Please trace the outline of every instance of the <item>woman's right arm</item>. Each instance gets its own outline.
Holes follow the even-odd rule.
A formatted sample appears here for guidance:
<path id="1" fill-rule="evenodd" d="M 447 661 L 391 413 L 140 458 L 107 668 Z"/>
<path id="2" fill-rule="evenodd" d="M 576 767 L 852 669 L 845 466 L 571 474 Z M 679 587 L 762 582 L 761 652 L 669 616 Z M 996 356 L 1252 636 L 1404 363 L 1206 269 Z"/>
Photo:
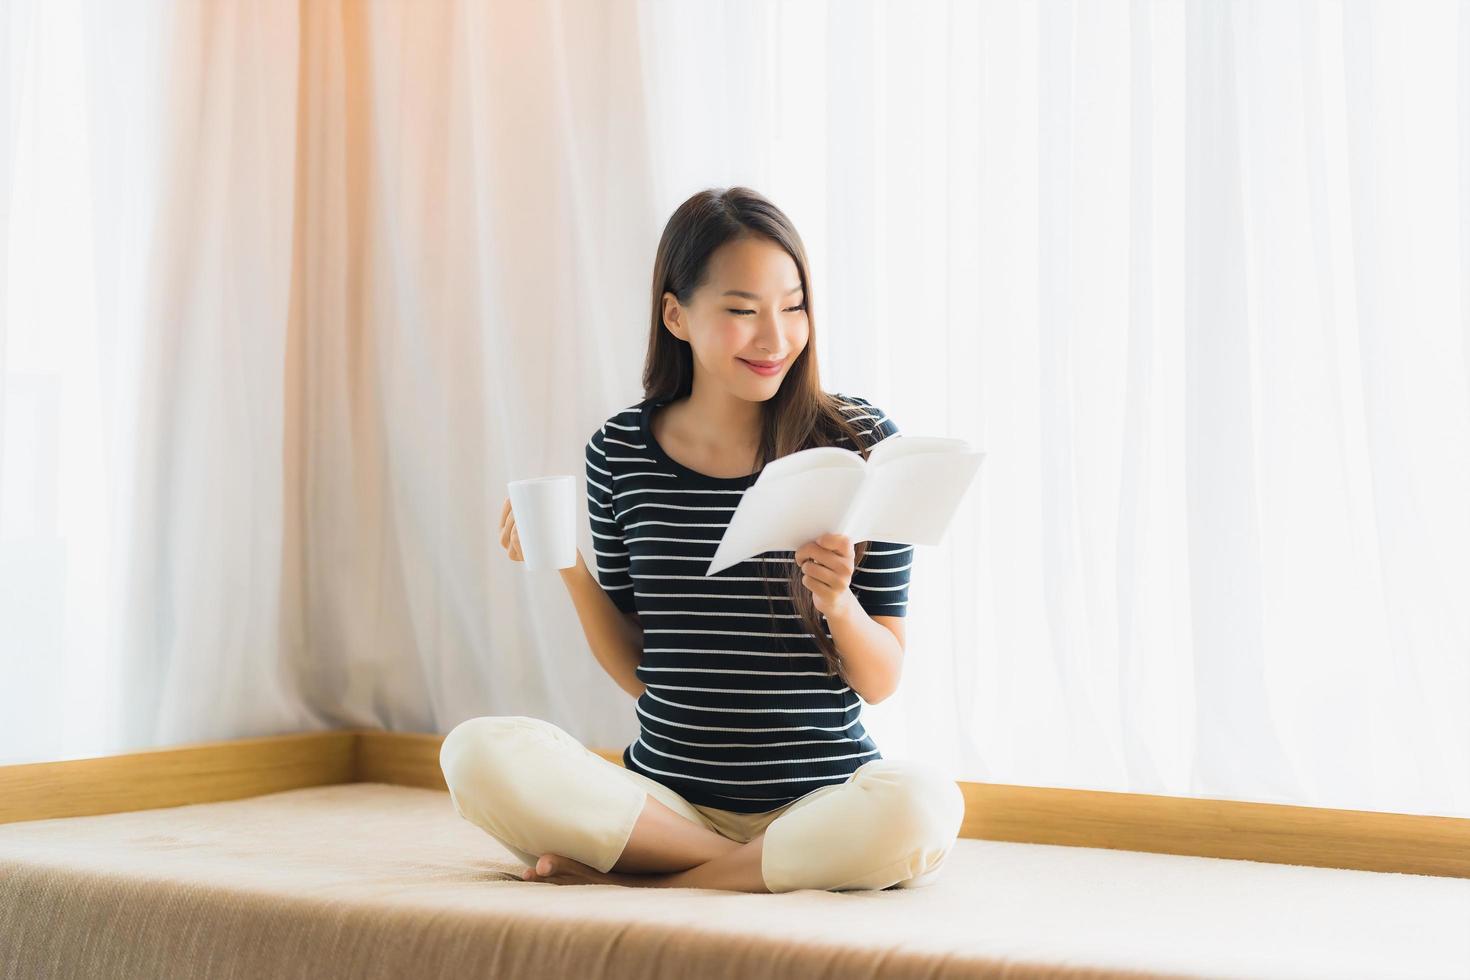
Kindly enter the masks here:
<path id="1" fill-rule="evenodd" d="M 558 570 L 573 602 L 585 635 L 594 655 L 605 670 L 620 687 L 636 698 L 644 692 L 645 686 L 635 672 L 642 658 L 643 632 L 636 613 L 622 613 L 592 574 L 578 549 L 576 565 Z"/>
<path id="2" fill-rule="evenodd" d="M 635 698 L 641 695 L 646 687 L 635 672 L 641 660 L 643 641 L 641 622 L 635 612 L 623 613 L 592 574 L 578 548 L 575 566 L 558 570 L 571 597 L 585 635 L 596 659 L 617 684 Z M 500 522 L 500 543 L 512 561 L 524 561 L 511 503 L 508 497 L 503 504 Z"/>

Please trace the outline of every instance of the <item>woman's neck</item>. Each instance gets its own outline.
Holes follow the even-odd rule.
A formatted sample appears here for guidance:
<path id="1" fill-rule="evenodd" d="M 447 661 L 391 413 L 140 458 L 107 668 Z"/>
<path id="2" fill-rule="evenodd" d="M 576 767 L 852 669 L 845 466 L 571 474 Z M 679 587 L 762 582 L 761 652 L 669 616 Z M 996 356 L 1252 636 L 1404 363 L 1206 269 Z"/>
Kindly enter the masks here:
<path id="1" fill-rule="evenodd" d="M 680 435 L 685 442 L 711 451 L 747 452 L 760 443 L 763 403 L 748 401 L 725 391 L 713 391 L 696 383 L 690 396 L 677 403 L 678 413 L 675 418 Z"/>

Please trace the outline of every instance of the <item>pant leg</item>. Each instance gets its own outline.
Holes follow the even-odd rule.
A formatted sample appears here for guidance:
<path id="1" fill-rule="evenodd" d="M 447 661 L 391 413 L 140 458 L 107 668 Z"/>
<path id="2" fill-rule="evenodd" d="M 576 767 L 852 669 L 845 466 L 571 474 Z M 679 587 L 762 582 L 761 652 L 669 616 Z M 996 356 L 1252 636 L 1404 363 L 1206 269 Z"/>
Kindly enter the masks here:
<path id="1" fill-rule="evenodd" d="M 465 720 L 449 732 L 441 745 L 439 760 L 456 812 L 496 839 L 529 867 L 544 853 L 559 853 L 603 872 L 610 871 L 620 857 L 650 794 L 692 822 L 713 829 L 707 820 L 674 790 L 597 755 L 550 721 L 526 716 L 483 716 Z"/>
<path id="2" fill-rule="evenodd" d="M 956 782 L 928 764 L 911 760 L 878 759 L 864 764 L 843 784 L 823 787 L 794 802 L 766 828 L 762 853 L 762 876 L 769 891 L 781 892 L 807 888 L 826 890 L 881 889 L 896 885 L 907 887 L 932 883 L 958 837 L 964 814 L 964 797 Z"/>

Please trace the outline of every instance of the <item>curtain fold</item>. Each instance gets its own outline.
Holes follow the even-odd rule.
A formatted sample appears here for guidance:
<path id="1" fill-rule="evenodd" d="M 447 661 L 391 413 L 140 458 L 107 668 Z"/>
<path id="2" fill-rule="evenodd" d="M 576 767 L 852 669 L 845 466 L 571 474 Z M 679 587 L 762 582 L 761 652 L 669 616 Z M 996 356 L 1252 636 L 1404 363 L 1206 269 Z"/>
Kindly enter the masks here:
<path id="1" fill-rule="evenodd" d="M 740 183 L 762 190 L 793 217 L 811 254 L 823 385 L 869 397 L 906 432 L 965 436 L 990 454 L 944 545 L 915 555 L 903 685 L 864 716 L 886 757 L 925 756 L 964 779 L 1470 816 L 1470 213 L 1470 13 L 1451 0 L 1003 2 L 691 3 L 672 0 L 244 3 L 12 0 L 0 19 L 0 764 L 340 725 L 441 732 L 473 714 L 527 714 L 552 720 L 589 745 L 619 749 L 638 734 L 632 705 L 592 659 L 558 576 L 529 574 L 499 549 L 496 527 L 508 479 L 578 472 L 588 432 L 640 396 L 654 249 L 667 215 L 694 190 Z"/>

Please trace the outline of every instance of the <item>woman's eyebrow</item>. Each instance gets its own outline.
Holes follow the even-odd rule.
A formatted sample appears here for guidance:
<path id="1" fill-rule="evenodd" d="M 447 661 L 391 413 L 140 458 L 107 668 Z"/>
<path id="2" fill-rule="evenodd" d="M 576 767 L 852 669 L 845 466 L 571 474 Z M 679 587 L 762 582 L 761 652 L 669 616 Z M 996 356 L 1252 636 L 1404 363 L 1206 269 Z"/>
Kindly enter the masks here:
<path id="1" fill-rule="evenodd" d="M 755 293 L 737 290 L 729 290 L 721 294 L 722 296 L 733 295 L 753 300 L 758 300 L 762 297 Z M 798 285 L 788 291 L 786 296 L 801 290 L 802 286 Z"/>

